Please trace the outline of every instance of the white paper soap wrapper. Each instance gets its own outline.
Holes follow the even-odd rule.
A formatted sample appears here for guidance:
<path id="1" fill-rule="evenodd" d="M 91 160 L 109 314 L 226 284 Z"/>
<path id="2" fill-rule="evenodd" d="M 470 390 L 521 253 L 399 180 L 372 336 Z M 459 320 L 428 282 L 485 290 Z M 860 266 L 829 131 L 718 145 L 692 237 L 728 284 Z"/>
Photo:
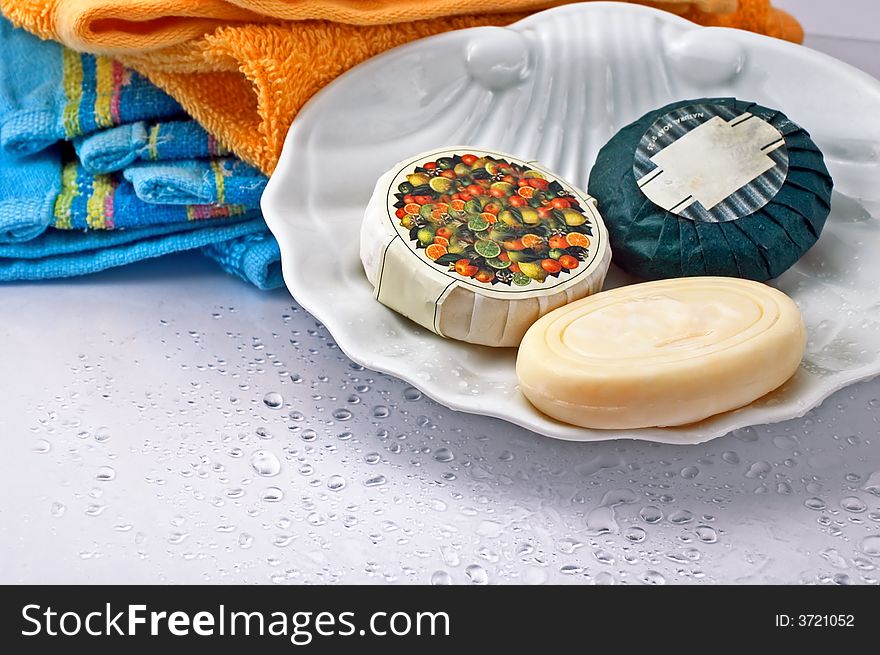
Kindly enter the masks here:
<path id="1" fill-rule="evenodd" d="M 379 302 L 442 336 L 489 346 L 518 346 L 527 329 L 541 316 L 561 306 L 601 290 L 611 260 L 608 233 L 596 207 L 595 200 L 536 163 L 485 149 L 458 146 L 423 153 L 398 163 L 379 179 L 367 208 L 361 230 L 360 252 L 364 269 Z M 490 282 L 462 274 L 449 260 L 457 253 L 447 252 L 441 261 L 433 261 L 416 232 L 420 224 L 429 232 L 443 227 L 455 233 L 449 249 L 466 249 L 461 258 L 472 257 L 476 267 L 495 277 Z M 396 215 L 403 205 L 401 184 L 439 177 L 440 168 L 425 170 L 424 165 L 435 166 L 439 160 L 451 172 L 463 173 L 443 192 L 421 183 L 413 192 L 423 200 L 430 194 L 434 211 L 425 215 Z M 447 199 L 464 181 L 479 182 L 470 178 L 473 171 L 483 176 L 488 168 L 493 175 L 481 184 L 495 184 L 505 197 L 480 196 L 468 198 L 467 208 L 449 211 Z M 508 205 L 519 187 L 506 197 L 505 172 L 517 182 L 523 177 L 540 177 L 543 188 L 532 189 L 524 207 Z M 484 252 L 494 252 L 494 242 L 502 252 L 491 260 L 496 266 L 505 266 L 498 258 L 522 258 L 531 276 L 521 272 L 512 283 L 510 269 L 494 269 L 469 241 L 480 242 Z M 499 219 L 482 230 L 470 230 L 483 225 L 477 218 L 491 213 L 476 210 L 496 209 Z M 462 155 L 479 158 L 467 173 L 459 160 Z M 550 209 L 549 200 L 557 197 L 572 207 Z M 531 245 L 539 237 L 544 241 L 531 248 L 520 248 L 524 234 Z M 576 265 L 560 270 L 546 259 L 563 262 Z M 447 248 L 439 238 L 441 247 L 430 250 L 433 256 Z M 567 247 L 549 249 L 551 241 Z M 447 182 L 433 182 L 441 190 Z M 414 211 L 415 202 L 406 206 Z M 576 231 L 580 236 L 566 237 Z"/>

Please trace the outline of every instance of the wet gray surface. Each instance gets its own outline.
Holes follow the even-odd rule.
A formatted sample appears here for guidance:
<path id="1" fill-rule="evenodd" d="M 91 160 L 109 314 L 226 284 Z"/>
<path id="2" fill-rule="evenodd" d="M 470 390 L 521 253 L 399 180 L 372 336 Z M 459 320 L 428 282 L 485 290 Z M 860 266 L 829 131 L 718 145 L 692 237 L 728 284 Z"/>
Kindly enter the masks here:
<path id="1" fill-rule="evenodd" d="M 4 287 L 0 307 L 8 320 L 0 348 L 7 373 L 0 382 L 6 450 L 0 464 L 4 484 L 0 498 L 0 582 L 527 583 L 675 583 L 742 582 L 875 583 L 880 579 L 880 378 L 842 390 L 804 418 L 773 426 L 749 428 L 700 446 L 678 447 L 624 441 L 596 444 L 558 443 L 497 420 L 448 411 L 404 383 L 350 363 L 321 325 L 297 307 L 285 292 L 261 293 L 219 273 L 200 259 L 181 256 L 75 281 Z"/>

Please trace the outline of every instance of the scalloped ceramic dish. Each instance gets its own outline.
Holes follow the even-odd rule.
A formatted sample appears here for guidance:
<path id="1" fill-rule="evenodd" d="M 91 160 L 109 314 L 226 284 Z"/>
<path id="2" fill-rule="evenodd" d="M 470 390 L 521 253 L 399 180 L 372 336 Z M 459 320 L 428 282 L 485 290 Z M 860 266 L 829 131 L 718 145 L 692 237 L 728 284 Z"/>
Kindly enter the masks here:
<path id="1" fill-rule="evenodd" d="M 285 282 L 299 303 L 324 323 L 346 355 L 366 367 L 399 376 L 449 408 L 498 417 L 551 437 L 580 441 L 633 438 L 669 443 L 698 443 L 738 428 L 799 417 L 844 385 L 880 374 L 880 120 L 880 83 L 862 72 L 809 49 L 742 31 L 700 27 L 665 12 L 620 3 L 588 3 L 544 11 L 507 28 L 478 28 L 439 35 L 385 53 L 344 74 L 315 97 L 295 120 L 262 202 L 267 222 L 281 245 Z M 377 303 L 359 261 L 359 225 L 377 178 L 396 162 L 415 153 L 460 142 L 536 160 L 583 188 L 598 149 L 621 127 L 647 111 L 678 99 L 733 95 L 779 109 L 806 128 L 823 150 L 835 183 L 832 213 L 818 245 L 773 284 L 794 298 L 803 312 L 809 335 L 806 355 L 797 374 L 780 389 L 742 409 L 679 428 L 624 430 L 591 430 L 558 423 L 535 410 L 516 389 L 515 350 L 483 347 L 440 338 Z M 630 282 L 613 267 L 605 288 Z"/>

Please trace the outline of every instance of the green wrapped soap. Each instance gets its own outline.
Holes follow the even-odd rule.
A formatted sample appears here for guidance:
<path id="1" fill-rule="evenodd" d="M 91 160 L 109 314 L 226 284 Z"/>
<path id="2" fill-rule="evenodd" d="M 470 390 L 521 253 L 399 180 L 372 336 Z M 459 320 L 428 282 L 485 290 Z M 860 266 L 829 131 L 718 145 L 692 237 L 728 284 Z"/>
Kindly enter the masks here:
<path id="1" fill-rule="evenodd" d="M 647 279 L 705 275 L 739 277 L 762 281 L 777 277 L 794 264 L 818 239 L 830 210 L 832 182 L 820 150 L 805 131 L 779 111 L 733 98 L 704 98 L 673 103 L 649 113 L 619 131 L 600 151 L 589 179 L 589 194 L 596 198 L 609 231 L 615 263 L 634 275 Z"/>

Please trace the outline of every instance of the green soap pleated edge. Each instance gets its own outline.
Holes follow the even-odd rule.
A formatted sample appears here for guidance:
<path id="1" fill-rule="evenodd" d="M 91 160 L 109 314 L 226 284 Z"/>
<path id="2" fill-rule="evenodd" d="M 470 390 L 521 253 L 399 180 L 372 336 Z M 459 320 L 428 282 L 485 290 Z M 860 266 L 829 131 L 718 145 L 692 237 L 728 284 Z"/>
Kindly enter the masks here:
<path id="1" fill-rule="evenodd" d="M 628 272 L 647 279 L 696 275 L 716 275 L 742 277 L 763 281 L 780 275 L 798 260 L 817 240 L 829 213 L 833 183 L 821 152 L 805 130 L 779 111 L 733 98 L 704 98 L 680 101 L 653 111 L 621 129 L 600 151 L 589 178 L 588 192 L 597 199 L 608 229 L 615 262 Z M 679 107 L 699 103 L 727 105 L 741 112 L 749 111 L 775 123 L 785 136 L 789 154 L 789 176 L 776 196 L 761 209 L 736 221 L 724 223 L 697 223 L 670 213 L 649 202 L 637 187 L 632 168 L 634 152 L 643 134 L 657 118 Z M 678 224 L 679 239 L 677 253 L 672 236 L 676 232 L 669 222 Z"/>

